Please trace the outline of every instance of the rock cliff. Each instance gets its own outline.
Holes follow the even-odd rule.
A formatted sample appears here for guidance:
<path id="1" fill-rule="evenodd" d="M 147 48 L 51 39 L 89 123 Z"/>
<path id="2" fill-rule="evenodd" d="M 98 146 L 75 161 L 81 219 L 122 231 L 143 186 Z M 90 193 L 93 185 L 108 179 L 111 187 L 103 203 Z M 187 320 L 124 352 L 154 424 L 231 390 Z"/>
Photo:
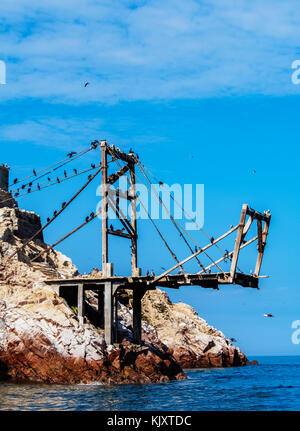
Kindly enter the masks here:
<path id="1" fill-rule="evenodd" d="M 106 347 L 103 336 L 103 330 L 89 319 L 84 327 L 80 326 L 76 315 L 63 298 L 57 296 L 55 292 L 42 281 L 49 277 L 69 277 L 79 273 L 70 259 L 55 250 L 51 250 L 34 264 L 30 262 L 31 258 L 37 255 L 47 247 L 41 235 L 10 258 L 20 245 L 40 228 L 40 219 L 36 214 L 20 210 L 16 206 L 0 208 L 0 379 L 10 379 L 55 383 L 88 383 L 92 382 L 113 383 L 138 383 L 165 382 L 186 378 L 181 367 L 203 367 L 244 365 L 247 361 L 242 352 L 228 341 L 222 333 L 211 327 L 189 306 L 184 304 L 172 304 L 167 295 L 159 290 L 147 293 L 143 301 L 143 346 L 132 345 L 130 298 L 119 306 L 119 316 L 118 329 L 120 341 L 118 345 Z M 97 298 L 91 292 L 87 295 L 89 310 L 97 310 Z"/>

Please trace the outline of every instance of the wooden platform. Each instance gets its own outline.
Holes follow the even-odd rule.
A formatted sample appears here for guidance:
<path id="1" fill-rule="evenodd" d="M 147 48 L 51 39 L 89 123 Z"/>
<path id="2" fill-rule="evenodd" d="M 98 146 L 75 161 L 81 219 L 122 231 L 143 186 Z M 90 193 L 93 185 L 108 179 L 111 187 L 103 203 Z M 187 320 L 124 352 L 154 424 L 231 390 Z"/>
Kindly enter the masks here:
<path id="1" fill-rule="evenodd" d="M 126 289 L 132 289 L 139 288 L 143 290 L 152 290 L 159 287 L 178 289 L 183 286 L 198 286 L 204 288 L 209 288 L 218 289 L 219 285 L 234 284 L 239 285 L 243 287 L 256 288 L 258 289 L 258 277 L 240 273 L 237 272 L 233 281 L 229 272 L 224 273 L 214 273 L 210 274 L 206 273 L 202 274 L 185 274 L 168 275 L 157 281 L 155 281 L 155 276 L 124 277 L 118 276 L 95 278 L 83 278 L 55 279 L 47 280 L 46 283 L 50 285 L 63 286 L 73 286 L 83 284 L 86 289 L 97 289 L 97 287 L 105 284 L 110 283 Z"/>

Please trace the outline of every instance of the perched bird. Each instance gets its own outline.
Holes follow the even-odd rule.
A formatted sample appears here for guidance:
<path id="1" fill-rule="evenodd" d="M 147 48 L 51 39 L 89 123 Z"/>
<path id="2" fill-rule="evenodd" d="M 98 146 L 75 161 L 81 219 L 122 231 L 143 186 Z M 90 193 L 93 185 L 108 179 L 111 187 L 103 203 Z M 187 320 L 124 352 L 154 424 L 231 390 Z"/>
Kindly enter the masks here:
<path id="1" fill-rule="evenodd" d="M 77 154 L 78 153 L 73 151 L 69 153 L 68 152 L 67 157 L 69 157 L 70 158 Z"/>
<path id="2" fill-rule="evenodd" d="M 64 171 L 64 176 L 67 177 L 67 173 L 68 172 Z"/>
<path id="3" fill-rule="evenodd" d="M 51 179 L 52 178 L 48 177 L 48 181 L 51 181 Z"/>
<path id="4" fill-rule="evenodd" d="M 149 276 L 150 274 L 148 269 L 146 275 Z"/>
<path id="5" fill-rule="evenodd" d="M 94 169 L 95 169 L 95 164 L 91 164 L 91 168 Z"/>
<path id="6" fill-rule="evenodd" d="M 37 174 L 35 170 L 33 168 L 33 173 L 36 177 L 37 175 Z"/>
<path id="7" fill-rule="evenodd" d="M 21 190 L 25 189 L 26 185 L 22 185 L 21 189 L 23 189 Z"/>
<path id="8" fill-rule="evenodd" d="M 89 217 L 88 215 L 85 219 L 86 223 L 89 221 Z"/>
<path id="9" fill-rule="evenodd" d="M 165 271 L 167 269 L 165 267 L 161 267 L 161 269 Z"/>
<path id="10" fill-rule="evenodd" d="M 196 245 L 195 247 L 195 253 L 199 252 L 198 251 L 198 247 Z"/>
<path id="11" fill-rule="evenodd" d="M 39 190 L 41 190 L 41 188 L 39 184 L 37 184 L 38 191 Z"/>
<path id="12" fill-rule="evenodd" d="M 19 193 L 17 191 L 14 195 L 15 197 L 19 196 Z"/>
<path id="13" fill-rule="evenodd" d="M 85 82 L 84 87 L 86 88 L 89 84 L 89 82 Z"/>
<path id="14" fill-rule="evenodd" d="M 215 242 L 214 241 L 214 237 L 211 237 L 210 240 L 211 243 Z"/>
<path id="15" fill-rule="evenodd" d="M 98 141 L 93 141 L 91 144 L 91 148 L 94 149 L 98 148 L 97 147 L 97 145 Z"/>
<path id="16" fill-rule="evenodd" d="M 27 193 L 30 193 L 31 192 L 31 188 L 28 188 Z"/>
<path id="17" fill-rule="evenodd" d="M 55 210 L 53 214 L 55 218 L 57 215 L 57 211 Z"/>
<path id="18" fill-rule="evenodd" d="M 57 178 L 57 182 L 60 183 L 60 181 L 58 177 Z"/>
<path id="19" fill-rule="evenodd" d="M 269 314 L 265 314 L 262 316 L 267 317 L 271 317 L 271 318 L 276 316 L 272 314 L 267 313 Z"/>
<path id="20" fill-rule="evenodd" d="M 230 225 L 230 228 L 233 229 L 235 227 L 232 225 Z"/>
<path id="21" fill-rule="evenodd" d="M 237 340 L 234 338 L 230 338 L 231 343 L 232 342 L 236 342 Z"/>
<path id="22" fill-rule="evenodd" d="M 15 178 L 13 184 L 16 184 L 18 182 L 18 178 Z"/>
<path id="23" fill-rule="evenodd" d="M 76 170 L 78 169 L 73 169 L 73 170 L 75 174 L 76 176 L 78 171 Z"/>
<path id="24" fill-rule="evenodd" d="M 129 154 L 132 153 L 133 153 L 132 147 L 131 149 L 130 147 Z"/>
<path id="25" fill-rule="evenodd" d="M 30 182 L 29 185 L 30 188 L 32 186 L 32 182 Z"/>
<path id="26" fill-rule="evenodd" d="M 159 180 L 159 185 L 164 185 L 164 183 L 160 181 Z"/>
<path id="27" fill-rule="evenodd" d="M 88 178 L 89 181 L 92 177 L 92 175 L 89 175 Z"/>
<path id="28" fill-rule="evenodd" d="M 110 230 L 113 231 L 114 231 L 114 228 L 112 224 L 110 226 Z"/>
<path id="29" fill-rule="evenodd" d="M 49 217 L 47 217 L 47 222 L 49 223 L 51 221 Z"/>
<path id="30" fill-rule="evenodd" d="M 62 208 L 64 208 L 66 206 L 66 202 L 63 202 L 62 204 Z"/>
<path id="31" fill-rule="evenodd" d="M 153 276 L 155 276 L 155 274 L 153 270 L 151 272 L 152 277 Z"/>
<path id="32" fill-rule="evenodd" d="M 91 218 L 94 218 L 95 214 L 93 211 L 90 215 Z"/>

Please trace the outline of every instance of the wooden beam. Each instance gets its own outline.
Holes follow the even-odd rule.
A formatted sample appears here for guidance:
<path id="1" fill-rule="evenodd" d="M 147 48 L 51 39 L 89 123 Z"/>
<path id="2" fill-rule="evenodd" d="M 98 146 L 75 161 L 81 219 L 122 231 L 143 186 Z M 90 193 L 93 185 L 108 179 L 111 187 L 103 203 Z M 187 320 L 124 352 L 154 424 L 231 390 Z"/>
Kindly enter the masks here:
<path id="1" fill-rule="evenodd" d="M 269 226 L 271 218 L 270 214 L 267 221 L 265 221 L 263 230 L 262 235 L 261 245 L 259 247 L 257 260 L 254 274 L 255 276 L 259 276 L 262 263 L 263 256 L 266 243 L 268 234 Z M 259 229 L 259 224 L 258 226 L 258 231 Z"/>
<path id="2" fill-rule="evenodd" d="M 157 282 L 159 280 L 168 274 L 176 269 L 189 261 L 200 254 L 219 242 L 232 233 L 239 228 L 239 225 L 237 225 L 221 236 L 209 244 L 199 250 L 195 253 L 188 257 L 160 275 L 156 277 L 155 278 L 152 282 L 153 283 Z"/>
<path id="3" fill-rule="evenodd" d="M 78 285 L 77 306 L 79 323 L 82 327 L 84 323 L 84 314 L 85 302 L 84 285 L 85 284 L 81 283 L 79 284 Z"/>
<path id="4" fill-rule="evenodd" d="M 105 283 L 104 292 L 104 329 L 105 341 L 107 345 L 109 345 L 113 344 L 113 300 L 112 287 L 112 283 L 108 282 Z"/>
<path id="5" fill-rule="evenodd" d="M 239 224 L 238 228 L 237 237 L 235 243 L 234 253 L 233 254 L 231 267 L 230 274 L 232 280 L 234 280 L 239 254 L 240 249 L 242 240 L 243 238 L 243 233 L 245 225 L 245 221 L 247 213 L 248 206 L 249 205 L 245 204 L 242 206 L 242 210 Z"/>
<path id="6" fill-rule="evenodd" d="M 221 258 L 216 261 L 208 266 L 203 270 L 197 273 L 200 274 L 201 274 L 205 272 L 210 269 L 217 264 L 218 264 L 233 255 L 234 251 L 235 250 L 233 250 L 225 256 L 225 255 Z M 244 244 L 242 246 L 241 244 L 240 250 L 241 250 L 252 243 L 258 239 L 258 236 L 256 236 Z"/>
<path id="7" fill-rule="evenodd" d="M 140 289 L 133 289 L 133 343 L 135 344 L 139 344 L 140 346 L 142 339 L 142 325 L 141 327 L 142 321 L 142 299 L 144 295 L 145 291 Z"/>
<path id="8" fill-rule="evenodd" d="M 135 163 L 130 163 L 130 186 L 131 206 L 130 204 L 131 210 L 131 224 L 132 230 L 134 234 L 131 239 L 131 258 L 132 274 L 134 277 L 137 273 L 137 269 L 138 265 L 137 260 L 137 229 L 136 206 L 136 193 L 135 170 Z"/>
<path id="9" fill-rule="evenodd" d="M 107 187 L 107 151 L 106 142 L 102 140 L 101 145 L 101 156 L 102 178 L 102 184 L 101 188 L 102 194 L 102 264 L 103 272 L 105 272 L 106 265 L 108 262 L 108 237 L 107 233 L 108 225 L 108 210 Z"/>
<path id="10" fill-rule="evenodd" d="M 130 239 L 132 239 L 132 235 L 124 233 L 120 231 L 119 232 L 117 231 L 108 230 L 107 232 L 108 234 L 116 236 L 125 238 Z"/>

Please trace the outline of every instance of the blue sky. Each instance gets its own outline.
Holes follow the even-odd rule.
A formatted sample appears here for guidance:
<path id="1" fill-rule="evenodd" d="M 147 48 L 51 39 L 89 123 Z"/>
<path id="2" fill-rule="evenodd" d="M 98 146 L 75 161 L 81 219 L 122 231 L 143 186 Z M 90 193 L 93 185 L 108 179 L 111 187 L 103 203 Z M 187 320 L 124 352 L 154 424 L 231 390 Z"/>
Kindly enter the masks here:
<path id="1" fill-rule="evenodd" d="M 102 1 L 78 0 L 66 1 L 2 0 L 1 5 L 0 59 L 7 62 L 7 85 L 0 85 L 1 106 L 0 124 L 1 160 L 12 167 L 12 176 L 21 177 L 64 157 L 68 151 L 84 149 L 93 139 L 105 139 L 127 151 L 131 146 L 157 177 L 169 184 L 201 183 L 205 184 L 205 230 L 217 237 L 238 221 L 242 204 L 247 203 L 258 210 L 270 209 L 273 215 L 262 273 L 271 275 L 269 279 L 262 279 L 260 291 L 225 285 L 220 291 L 207 291 L 197 287 L 168 292 L 173 300 L 190 303 L 207 321 L 238 340 L 238 344 L 247 355 L 278 354 L 300 354 L 300 345 L 291 344 L 292 321 L 300 319 L 300 296 L 297 276 L 299 227 L 299 108 L 300 87 L 291 83 L 291 63 L 300 57 L 300 14 L 296 1 L 163 1 Z M 70 256 L 82 271 L 88 271 L 100 263 L 100 224 L 95 222 L 58 248 Z M 19 200 L 20 207 L 38 212 L 44 219 L 80 186 L 82 179 L 77 180 Z M 97 203 L 95 183 L 73 205 L 71 211 L 45 233 L 46 240 L 52 243 L 76 226 L 94 209 Z M 157 273 L 172 262 L 147 222 L 141 221 L 139 259 L 144 270 L 153 268 Z M 113 240 L 110 258 L 116 262 L 116 271 L 121 274 L 128 271 L 127 243 Z M 188 252 L 181 247 L 176 234 L 165 221 L 160 225 L 167 233 L 179 256 L 185 258 Z M 254 251 L 242 257 L 243 270 L 254 269 Z M 95 153 L 76 165 L 82 168 L 100 157 Z M 275 313 L 276 319 L 263 319 L 264 312 Z M 206 241 L 202 234 L 192 233 L 204 245 Z M 87 81 L 91 83 L 86 89 L 83 84 Z"/>

